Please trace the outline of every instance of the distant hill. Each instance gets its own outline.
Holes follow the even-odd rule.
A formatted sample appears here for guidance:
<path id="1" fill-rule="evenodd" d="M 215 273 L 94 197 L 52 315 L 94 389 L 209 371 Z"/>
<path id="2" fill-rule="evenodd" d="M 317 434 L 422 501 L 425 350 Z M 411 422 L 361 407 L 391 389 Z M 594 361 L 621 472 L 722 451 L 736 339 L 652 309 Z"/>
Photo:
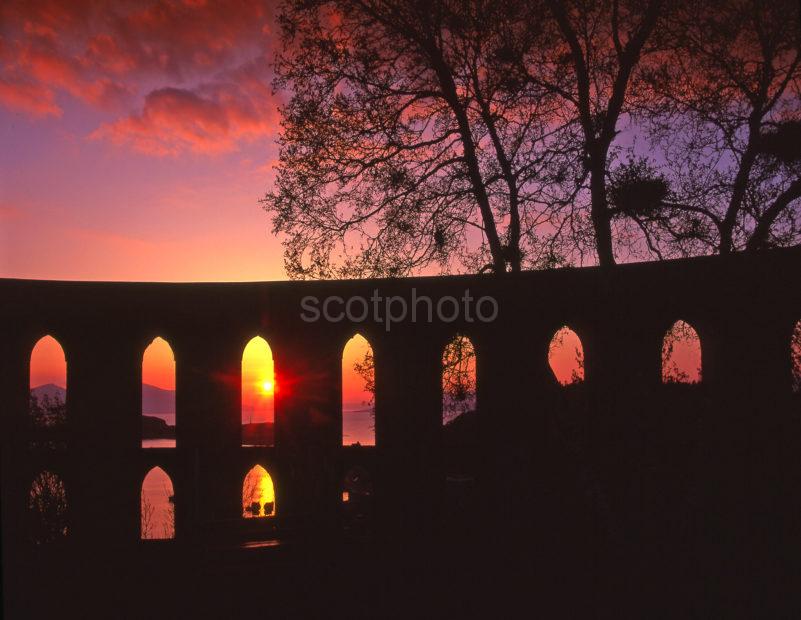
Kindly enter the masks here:
<path id="1" fill-rule="evenodd" d="M 52 400 L 57 398 L 60 400 L 64 401 L 66 396 L 66 389 L 51 383 L 35 387 L 30 391 L 38 398 L 46 397 Z"/>
<path id="2" fill-rule="evenodd" d="M 142 384 L 142 411 L 144 415 L 163 414 L 175 413 L 175 390 L 167 390 L 148 384 Z M 63 388 L 54 384 L 46 384 L 32 388 L 32 393 L 39 398 L 46 396 L 51 399 L 58 397 L 63 401 L 66 397 L 66 390 Z"/>
<path id="3" fill-rule="evenodd" d="M 142 421 L 143 439 L 175 438 L 175 427 L 166 423 L 163 419 L 154 416 L 154 414 L 167 414 L 175 412 L 175 390 L 167 390 L 143 383 L 142 390 L 143 416 Z M 255 445 L 274 445 L 274 425 L 271 421 L 261 423 L 246 423 L 242 425 L 242 433 L 243 443 Z M 64 400 L 66 396 L 66 390 L 54 384 L 46 384 L 35 387 L 31 391 L 38 398 L 46 396 L 51 399 L 57 398 Z"/>
<path id="4" fill-rule="evenodd" d="M 152 385 L 146 384 L 142 384 L 142 411 L 144 415 L 157 414 L 164 414 L 175 413 L 175 391 L 162 389 Z"/>

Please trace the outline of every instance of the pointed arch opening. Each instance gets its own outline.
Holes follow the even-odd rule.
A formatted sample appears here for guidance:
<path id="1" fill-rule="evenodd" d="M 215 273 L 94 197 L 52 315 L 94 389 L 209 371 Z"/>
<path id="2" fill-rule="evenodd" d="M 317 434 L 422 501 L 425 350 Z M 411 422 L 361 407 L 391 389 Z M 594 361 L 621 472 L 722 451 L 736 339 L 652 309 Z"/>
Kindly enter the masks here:
<path id="1" fill-rule="evenodd" d="M 241 371 L 242 431 L 242 446 L 274 446 L 274 396 L 278 387 L 275 380 L 274 363 L 271 348 L 264 338 L 257 336 L 250 340 L 243 351 Z"/>
<path id="2" fill-rule="evenodd" d="M 556 331 L 549 344 L 548 355 L 548 362 L 555 378 L 561 386 L 567 386 L 582 383 L 585 378 L 584 351 L 581 340 L 577 333 L 565 324 Z"/>
<path id="3" fill-rule="evenodd" d="M 29 379 L 29 407 L 30 421 L 35 433 L 40 434 L 56 435 L 66 427 L 67 417 L 66 405 L 67 395 L 67 366 L 64 351 L 59 342 L 53 336 L 47 335 L 38 340 L 31 352 Z M 48 437 L 50 443 L 60 441 L 54 437 Z"/>
<path id="4" fill-rule="evenodd" d="M 661 357 L 662 362 L 661 371 L 662 382 L 666 384 L 696 384 L 702 381 L 702 355 L 701 342 L 697 332 L 690 324 L 682 320 L 677 320 L 665 334 L 663 339 Z"/>
<path id="5" fill-rule="evenodd" d="M 480 445 L 477 390 L 477 355 L 472 341 L 466 336 L 458 334 L 444 347 L 441 359 L 442 417 L 442 454 L 445 479 L 445 495 L 443 501 L 443 509 L 446 521 L 456 527 L 470 514 L 470 507 L 478 505 L 480 501 L 476 494 L 476 482 L 479 466 Z"/>
<path id="6" fill-rule="evenodd" d="M 446 426 L 454 423 L 459 418 L 464 416 L 474 417 L 477 403 L 476 354 L 472 341 L 464 335 L 456 335 L 444 348 L 442 358 L 442 421 Z"/>
<path id="7" fill-rule="evenodd" d="M 169 475 L 161 467 L 153 467 L 147 474 L 142 483 L 140 501 L 140 539 L 145 540 L 156 540 L 173 539 L 175 535 L 175 505 L 173 484 Z"/>
<path id="8" fill-rule="evenodd" d="M 791 365 L 791 373 L 792 389 L 794 393 L 801 393 L 801 319 L 795 325 L 791 337 L 790 347 Z"/>
<path id="9" fill-rule="evenodd" d="M 67 536 L 68 531 L 67 514 L 68 507 L 66 489 L 63 481 L 59 475 L 47 470 L 43 470 L 33 480 L 28 495 L 28 520 L 30 540 L 37 545 L 41 545 L 53 543 Z"/>
<path id="10" fill-rule="evenodd" d="M 344 346 L 342 358 L 342 444 L 375 446 L 375 372 L 373 351 L 369 341 L 359 334 L 355 334 Z"/>
<path id="11" fill-rule="evenodd" d="M 242 499 L 243 505 L 243 517 L 248 518 L 254 518 L 275 516 L 276 510 L 276 502 L 274 485 L 272 478 L 266 469 L 260 465 L 256 465 L 249 470 L 244 479 Z"/>
<path id="12" fill-rule="evenodd" d="M 175 426 L 176 422 L 175 411 L 175 392 L 176 370 L 174 353 L 168 341 L 156 336 L 144 352 L 142 362 L 142 448 L 174 448 L 176 444 Z"/>

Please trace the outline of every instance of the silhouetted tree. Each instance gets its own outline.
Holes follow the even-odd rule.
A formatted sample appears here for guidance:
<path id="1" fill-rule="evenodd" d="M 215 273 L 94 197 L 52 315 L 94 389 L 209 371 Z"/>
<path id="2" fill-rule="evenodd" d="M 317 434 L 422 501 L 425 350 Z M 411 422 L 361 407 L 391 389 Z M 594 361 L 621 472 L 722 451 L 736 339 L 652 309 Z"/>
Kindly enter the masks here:
<path id="1" fill-rule="evenodd" d="M 355 361 L 353 366 L 355 373 L 359 376 L 363 383 L 362 389 L 369 394 L 368 400 L 362 404 L 369 406 L 369 413 L 372 419 L 371 429 L 375 431 L 375 362 L 372 347 L 368 346 L 362 359 Z"/>
<path id="2" fill-rule="evenodd" d="M 566 120 L 579 128 L 574 136 L 582 174 L 579 179 L 588 178 L 589 217 L 593 232 L 592 237 L 600 265 L 615 264 L 613 229 L 614 214 L 609 206 L 607 182 L 614 160 L 612 147 L 630 110 L 631 101 L 641 95 L 636 87 L 642 59 L 663 45 L 653 36 L 663 15 L 665 0 L 570 0 L 545 0 L 557 36 L 540 42 L 523 57 L 522 69 L 530 79 L 560 96 Z M 580 249 L 583 244 L 582 236 L 577 236 L 576 241 Z M 618 244 L 627 242 L 621 234 L 617 240 Z"/>
<path id="3" fill-rule="evenodd" d="M 719 1 L 706 3 L 680 2 L 673 8 L 664 26 L 673 44 L 649 77 L 653 93 L 641 100 L 638 117 L 663 161 L 643 162 L 641 157 L 634 157 L 630 177 L 621 181 L 640 185 L 638 189 L 629 185 L 629 192 L 640 197 L 638 210 L 620 210 L 640 223 L 652 248 L 679 255 L 746 250 L 797 243 L 801 237 L 798 207 L 801 196 L 801 61 L 798 2 L 758 0 Z"/>
<path id="4" fill-rule="evenodd" d="M 38 545 L 50 543 L 66 536 L 68 530 L 67 523 L 67 500 L 64 484 L 59 476 L 49 471 L 43 471 L 34 478 L 29 492 L 28 501 L 30 537 L 33 542 Z"/>
<path id="5" fill-rule="evenodd" d="M 448 422 L 465 413 L 476 410 L 476 352 L 469 338 L 458 335 L 446 345 L 443 352 L 442 363 L 443 421 Z"/>
<path id="6" fill-rule="evenodd" d="M 166 498 L 167 502 L 163 509 L 157 509 L 147 492 L 142 491 L 140 501 L 140 535 L 142 539 L 171 539 L 175 537 L 175 509 L 174 498 L 171 487 L 164 485 L 162 489 L 162 497 Z"/>
<path id="7" fill-rule="evenodd" d="M 476 405 L 476 382 L 475 369 L 476 357 L 474 348 L 468 337 L 458 335 L 447 344 L 443 352 L 442 361 L 443 409 L 443 420 L 448 421 L 466 412 L 474 410 Z M 375 392 L 374 372 L 375 366 L 372 351 L 368 349 L 363 359 L 354 363 L 354 369 L 364 381 L 364 390 L 371 394 L 370 404 L 374 404 Z"/>
<path id="8" fill-rule="evenodd" d="M 29 410 L 31 421 L 35 429 L 51 429 L 63 427 L 66 422 L 66 405 L 64 400 L 57 395 L 51 397 L 46 394 L 39 396 L 33 391 L 30 392 Z"/>
<path id="9" fill-rule="evenodd" d="M 246 476 L 243 486 L 243 511 L 245 516 L 253 517 L 257 517 L 261 514 L 260 493 L 259 485 L 260 479 L 258 473 L 251 471 Z"/>
<path id="10" fill-rule="evenodd" d="M 243 485 L 243 516 L 248 517 L 270 516 L 274 513 L 275 507 L 275 502 L 262 502 L 262 485 L 264 477 L 269 477 L 269 473 L 258 465 L 249 471 L 246 476 Z"/>
<path id="11" fill-rule="evenodd" d="M 693 353 L 697 354 L 700 361 L 700 341 L 694 328 L 684 321 L 679 320 L 674 323 L 664 336 L 661 355 L 662 383 L 697 383 L 701 381 L 702 375 L 702 370 L 700 362 L 693 377 L 685 368 L 679 366 L 674 355 L 677 344 L 694 350 Z"/>
<path id="12" fill-rule="evenodd" d="M 166 517 L 163 528 L 164 537 L 170 539 L 175 537 L 175 498 L 165 487 L 165 493 L 168 497 L 168 504 L 166 512 Z"/>
<path id="13" fill-rule="evenodd" d="M 275 87 L 292 92 L 283 112 L 280 161 L 274 190 L 263 199 L 266 209 L 274 214 L 274 231 L 285 234 L 285 263 L 291 277 L 400 275 L 429 267 L 501 272 L 551 260 L 535 231 L 549 215 L 543 200 L 552 169 L 565 168 L 567 160 L 555 97 L 532 82 L 514 81 L 500 61 L 510 41 L 528 39 L 529 22 L 524 2 L 410 2 L 342 0 L 292 1 L 285 3 L 281 18 L 284 47 L 277 59 Z"/>
<path id="14" fill-rule="evenodd" d="M 476 377 L 475 372 L 476 356 L 474 348 L 468 337 L 458 335 L 447 344 L 443 352 L 442 362 L 443 420 L 447 422 L 462 414 L 475 409 L 476 403 Z M 372 350 L 368 348 L 363 359 L 354 363 L 354 369 L 364 381 L 364 390 L 371 394 L 370 405 L 374 404 L 375 398 L 375 363 Z"/>
<path id="15" fill-rule="evenodd" d="M 356 373 L 363 381 L 363 390 L 370 394 L 369 402 L 364 403 L 373 407 L 373 413 L 374 415 L 375 392 L 375 365 L 373 352 L 371 347 L 368 347 L 362 360 L 354 362 L 354 369 Z"/>
<path id="16" fill-rule="evenodd" d="M 573 363 L 570 368 L 571 373 L 569 378 L 561 380 L 556 376 L 554 365 L 558 352 L 568 345 L 564 342 L 570 335 L 575 333 L 567 326 L 562 326 L 554 335 L 549 344 L 548 359 L 555 377 L 562 385 L 571 385 L 580 383 L 584 381 L 584 356 L 583 349 L 580 342 L 574 348 L 574 354 Z"/>
<path id="17" fill-rule="evenodd" d="M 274 230 L 285 235 L 285 261 L 291 278 L 404 274 L 424 270 L 498 272 L 579 262 L 592 253 L 602 265 L 613 265 L 616 255 L 673 256 L 735 251 L 796 243 L 799 238 L 798 202 L 801 197 L 801 118 L 799 114 L 798 8 L 796 3 L 734 0 L 694 3 L 684 0 L 575 0 L 489 1 L 288 0 L 281 13 L 283 49 L 277 58 L 275 88 L 287 90 L 276 185 L 262 202 L 273 217 Z M 642 137 L 650 139 L 650 152 L 643 153 Z"/>
<path id="18" fill-rule="evenodd" d="M 154 520 L 155 509 L 152 503 L 146 493 L 142 491 L 140 502 L 140 535 L 142 539 L 150 539 L 155 538 L 155 518 Z"/>

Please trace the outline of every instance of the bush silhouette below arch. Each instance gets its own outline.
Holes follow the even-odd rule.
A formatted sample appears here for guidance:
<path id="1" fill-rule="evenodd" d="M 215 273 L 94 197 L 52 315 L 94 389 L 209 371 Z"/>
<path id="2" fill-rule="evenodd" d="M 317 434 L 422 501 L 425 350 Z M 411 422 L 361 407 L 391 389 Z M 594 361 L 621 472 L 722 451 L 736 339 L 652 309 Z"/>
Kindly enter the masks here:
<path id="1" fill-rule="evenodd" d="M 548 362 L 555 379 L 563 386 L 577 384 L 583 382 L 585 378 L 584 357 L 583 345 L 577 333 L 566 325 L 556 331 L 549 344 L 548 355 Z"/>
<path id="2" fill-rule="evenodd" d="M 154 467 L 147 473 L 142 483 L 140 499 L 140 537 L 144 540 L 154 540 L 171 539 L 175 537 L 175 513 L 174 490 L 170 476 L 161 467 Z"/>
<path id="3" fill-rule="evenodd" d="M 690 324 L 682 320 L 677 320 L 666 333 L 663 339 L 661 358 L 662 362 L 661 369 L 662 382 L 666 384 L 696 384 L 702 382 L 702 355 L 701 342 L 697 332 Z"/>
<path id="4" fill-rule="evenodd" d="M 33 479 L 28 496 L 28 515 L 30 538 L 33 543 L 37 545 L 50 544 L 68 535 L 67 512 L 68 508 L 66 490 L 63 480 L 56 474 L 48 470 L 43 470 Z"/>
<path id="5" fill-rule="evenodd" d="M 243 517 L 252 518 L 274 516 L 276 512 L 276 502 L 274 485 L 272 478 L 266 469 L 260 465 L 256 465 L 249 470 L 244 479 L 242 499 L 243 505 Z"/>

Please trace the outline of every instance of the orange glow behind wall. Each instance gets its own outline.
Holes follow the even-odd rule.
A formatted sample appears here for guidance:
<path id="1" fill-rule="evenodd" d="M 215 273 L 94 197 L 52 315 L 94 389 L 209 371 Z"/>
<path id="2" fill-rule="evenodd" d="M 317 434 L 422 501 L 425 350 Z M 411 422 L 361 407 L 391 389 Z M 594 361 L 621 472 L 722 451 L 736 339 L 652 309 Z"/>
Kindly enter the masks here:
<path id="1" fill-rule="evenodd" d="M 40 339 L 33 348 L 30 363 L 30 387 L 34 388 L 46 384 L 54 384 L 62 388 L 66 388 L 67 382 L 66 362 L 64 352 L 58 341 L 49 335 Z"/>
<path id="2" fill-rule="evenodd" d="M 274 393 L 280 387 L 275 384 L 274 365 L 271 349 L 266 341 L 260 337 L 255 337 L 248 344 L 243 352 L 242 363 L 242 423 L 274 422 Z"/>
<path id="3" fill-rule="evenodd" d="M 356 363 L 362 363 L 366 354 L 371 348 L 369 342 L 359 334 L 349 340 L 343 352 L 342 373 L 343 384 L 342 389 L 342 397 L 343 405 L 362 405 L 366 407 L 372 398 L 372 394 L 365 389 L 365 380 L 355 370 Z"/>
<path id="4" fill-rule="evenodd" d="M 689 324 L 680 320 L 673 324 L 664 337 L 662 355 L 662 382 L 697 383 L 702 380 L 702 344 L 696 330 Z"/>
<path id="5" fill-rule="evenodd" d="M 157 337 L 151 343 L 146 350 L 143 356 L 142 373 L 142 383 L 155 386 L 165 390 L 175 390 L 175 363 L 173 351 L 170 346 L 164 339 Z"/>
<path id="6" fill-rule="evenodd" d="M 342 364 L 342 439 L 343 445 L 352 445 L 357 443 L 363 445 L 376 445 L 374 422 L 374 401 L 372 392 L 368 390 L 368 381 L 374 384 L 374 371 L 372 377 L 360 375 L 356 369 L 356 364 L 365 365 L 365 358 L 368 352 L 372 355 L 372 349 L 368 341 L 358 333 L 348 341 L 343 351 Z"/>
<path id="7" fill-rule="evenodd" d="M 174 491 L 172 481 L 168 474 L 159 467 L 155 467 L 149 471 L 142 484 L 140 516 L 141 521 L 140 534 L 142 539 L 170 539 L 175 537 Z"/>
<path id="8" fill-rule="evenodd" d="M 558 382 L 562 385 L 568 385 L 583 381 L 585 376 L 583 364 L 584 358 L 583 346 L 579 337 L 573 330 L 564 325 L 554 336 L 549 346 L 548 359 L 549 364 Z"/>

